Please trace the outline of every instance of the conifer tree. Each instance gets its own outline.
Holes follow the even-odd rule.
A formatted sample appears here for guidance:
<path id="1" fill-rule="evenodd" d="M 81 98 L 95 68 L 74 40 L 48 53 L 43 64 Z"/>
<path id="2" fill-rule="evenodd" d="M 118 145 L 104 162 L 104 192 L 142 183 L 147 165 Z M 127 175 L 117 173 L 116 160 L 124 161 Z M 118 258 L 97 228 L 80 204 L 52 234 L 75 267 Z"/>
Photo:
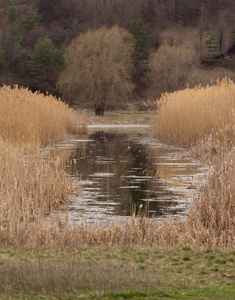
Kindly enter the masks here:
<path id="1" fill-rule="evenodd" d="M 235 47 L 235 27 L 233 27 L 232 30 L 231 35 L 232 33 L 232 47 Z"/>
<path id="2" fill-rule="evenodd" d="M 210 31 L 209 29 L 205 35 L 206 40 L 205 41 L 206 47 L 209 53 L 210 57 L 210 58 L 215 56 L 218 49 L 218 41 L 217 41 L 215 33 L 214 34 L 213 30 L 211 26 Z"/>
<path id="3" fill-rule="evenodd" d="M 14 22 L 9 31 L 9 34 L 8 39 L 14 43 L 15 45 L 20 46 L 21 42 L 22 44 L 23 38 L 23 37 L 20 31 L 19 26 L 15 23 Z"/>
<path id="4" fill-rule="evenodd" d="M 58 68 L 58 66 L 62 64 L 63 62 L 63 57 L 64 49 L 62 48 L 58 50 L 54 48 L 54 46 L 51 40 L 47 37 L 46 36 L 43 40 L 39 38 L 34 46 L 34 53 L 30 56 L 30 60 L 28 60 L 27 67 L 35 83 L 42 80 L 46 78 L 46 72 L 49 78 L 51 76 L 53 77 L 54 73 L 53 71 Z"/>
<path id="5" fill-rule="evenodd" d="M 8 8 L 7 15 L 9 23 L 10 22 L 15 22 L 17 17 L 17 10 L 16 6 L 12 5 Z"/>
<path id="6" fill-rule="evenodd" d="M 134 68 L 133 73 L 133 79 L 137 84 L 142 82 L 143 78 L 146 77 L 146 74 L 148 70 L 148 59 L 150 54 L 149 49 L 149 37 L 147 29 L 147 27 L 144 23 L 142 19 L 135 19 L 130 22 L 129 26 L 129 30 L 133 36 L 135 41 L 135 46 L 133 54 L 133 64 Z"/>
<path id="7" fill-rule="evenodd" d="M 27 31 L 31 31 L 35 26 L 40 26 L 42 21 L 42 16 L 39 14 L 38 13 L 37 8 L 33 9 L 32 6 L 28 9 L 28 13 L 27 14 L 23 16 L 21 21 L 23 26 L 24 26 Z"/>
<path id="8" fill-rule="evenodd" d="M 132 20 L 129 25 L 129 29 L 131 33 L 134 37 L 135 41 L 135 47 L 134 51 L 133 56 L 135 60 L 147 60 L 149 56 L 149 36 L 147 30 L 147 28 L 144 23 L 142 19 L 135 19 L 137 20 Z"/>
<path id="9" fill-rule="evenodd" d="M 7 65 L 5 58 L 5 51 L 3 49 L 1 43 L 0 46 L 0 75 L 1 75 L 5 74 Z"/>

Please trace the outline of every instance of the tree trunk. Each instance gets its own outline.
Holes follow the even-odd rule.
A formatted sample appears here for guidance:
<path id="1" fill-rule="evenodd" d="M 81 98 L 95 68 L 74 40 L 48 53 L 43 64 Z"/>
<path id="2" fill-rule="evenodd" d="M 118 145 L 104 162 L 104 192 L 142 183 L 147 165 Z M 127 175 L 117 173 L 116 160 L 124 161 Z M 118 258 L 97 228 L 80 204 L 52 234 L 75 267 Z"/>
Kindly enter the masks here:
<path id="1" fill-rule="evenodd" d="M 101 116 L 99 115 L 103 116 L 104 114 L 104 107 L 102 106 L 98 106 L 96 107 L 95 108 L 95 114 Z"/>

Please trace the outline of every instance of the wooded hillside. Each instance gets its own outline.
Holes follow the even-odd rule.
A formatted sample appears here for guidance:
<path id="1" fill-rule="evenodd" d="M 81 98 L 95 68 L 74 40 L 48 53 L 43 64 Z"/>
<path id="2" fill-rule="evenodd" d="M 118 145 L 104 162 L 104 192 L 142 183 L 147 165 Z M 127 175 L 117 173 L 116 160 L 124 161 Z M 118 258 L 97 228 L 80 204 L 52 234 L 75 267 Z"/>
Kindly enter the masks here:
<path id="1" fill-rule="evenodd" d="M 98 29 L 103 26 L 109 27 L 117 26 L 130 31 L 130 22 L 134 20 L 142 20 L 147 29 L 148 37 L 148 68 L 137 69 L 140 78 L 136 79 L 136 60 L 133 69 L 133 82 L 136 86 L 133 93 L 134 100 L 139 97 L 150 98 L 158 97 L 162 92 L 184 88 L 187 84 L 194 85 L 200 82 L 204 84 L 217 77 L 229 76 L 233 78 L 235 61 L 234 55 L 235 41 L 235 1 L 229 0 L 89 0 L 0 0 L 0 84 L 18 84 L 32 89 L 51 93 L 57 96 L 62 96 L 57 87 L 58 75 L 63 70 L 65 54 L 71 41 L 82 33 Z M 201 73 L 206 74 L 204 79 Z"/>

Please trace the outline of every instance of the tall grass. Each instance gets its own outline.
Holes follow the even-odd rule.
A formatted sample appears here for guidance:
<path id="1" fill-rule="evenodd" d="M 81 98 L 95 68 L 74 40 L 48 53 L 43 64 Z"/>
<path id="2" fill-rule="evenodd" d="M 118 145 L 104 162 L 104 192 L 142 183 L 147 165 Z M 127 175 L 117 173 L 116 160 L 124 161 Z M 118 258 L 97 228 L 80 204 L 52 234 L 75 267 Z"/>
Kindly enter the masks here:
<path id="1" fill-rule="evenodd" d="M 72 188 L 71 180 L 67 176 L 62 167 L 62 159 L 57 157 L 29 160 L 29 155 L 47 145 L 54 143 L 59 140 L 64 139 L 67 133 L 76 130 L 81 130 L 82 122 L 80 119 L 80 127 L 78 126 L 79 122 L 79 118 L 77 114 L 63 103 L 50 96 L 45 96 L 39 93 L 34 94 L 26 89 L 16 87 L 12 88 L 5 86 L 0 89 L 0 201 L 0 243 L 8 243 L 12 237 L 17 238 L 20 229 L 23 225 L 24 232 L 27 232 L 27 228 L 36 220 L 40 220 L 56 206 L 69 201 L 69 194 Z M 85 124 L 83 121 L 83 129 Z"/>
<path id="2" fill-rule="evenodd" d="M 79 247 L 89 245 L 95 246 L 100 245 L 131 245 L 164 246 L 187 245 L 205 247 L 228 247 L 233 248 L 235 243 L 235 225 L 234 214 L 235 210 L 234 191 L 235 162 L 234 141 L 232 137 L 233 119 L 229 117 L 232 113 L 232 106 L 227 105 L 226 122 L 218 123 L 214 117 L 214 127 L 193 139 L 192 144 L 202 139 L 206 142 L 207 136 L 213 135 L 213 139 L 221 139 L 223 146 L 223 155 L 219 155 L 215 163 L 211 167 L 207 182 L 201 187 L 201 191 L 184 221 L 174 221 L 170 219 L 159 221 L 149 219 L 143 216 L 137 218 L 133 216 L 126 224 L 122 225 L 115 221 L 105 226 L 95 224 L 92 228 L 84 221 L 72 228 L 67 219 L 63 223 L 57 214 L 47 222 L 43 217 L 46 213 L 50 212 L 53 207 L 62 203 L 67 203 L 72 186 L 70 181 L 62 170 L 59 158 L 51 162 L 40 161 L 28 164 L 22 157 L 22 147 L 15 145 L 15 139 L 11 142 L 5 137 L 0 138 L 0 245 L 7 245 L 33 247 L 41 245 L 53 247 L 62 246 Z M 174 132 L 179 132 L 179 145 L 191 145 L 188 139 L 187 124 L 181 129 L 181 121 L 177 122 L 177 117 L 182 120 L 178 112 L 182 111 L 187 116 L 185 109 L 191 105 L 183 106 L 173 110 L 176 115 L 172 113 L 170 103 L 173 107 L 177 106 L 173 100 L 174 96 L 168 95 L 172 100 L 169 104 L 163 96 L 163 103 L 156 118 L 158 123 L 165 131 L 161 132 L 156 128 L 159 137 L 164 137 L 164 132 L 168 138 L 163 142 L 177 143 L 176 137 L 171 133 L 171 129 L 159 122 L 170 124 L 165 107 L 168 106 L 174 126 Z M 194 94 L 200 95 L 214 105 L 215 102 L 209 99 L 215 97 L 213 91 L 218 91 L 225 103 L 233 104 L 230 98 L 234 99 L 234 84 L 229 81 L 223 81 L 215 87 L 190 90 L 175 93 L 176 99 L 181 100 L 180 94 L 184 100 L 181 104 L 185 103 L 187 99 L 194 104 L 197 98 Z M 205 124 L 209 124 L 205 114 Z M 193 120 L 188 117 L 184 122 Z M 201 150 L 206 143 L 202 142 Z M 196 125 L 194 124 L 195 131 L 197 131 Z M 220 129 L 222 134 L 217 133 Z M 161 112 L 165 117 L 161 117 Z M 200 117 L 200 109 L 198 113 Z"/>
<path id="3" fill-rule="evenodd" d="M 62 102 L 49 95 L 45 96 L 42 94 L 32 92 L 24 88 L 18 88 L 16 85 L 13 89 L 8 86 L 3 86 L 0 90 L 0 104 L 1 108 L 0 113 L 0 130 L 2 139 L 7 140 L 14 144 L 23 145 L 29 149 L 32 148 L 40 148 L 60 140 L 64 138 L 66 133 L 74 131 L 77 129 L 78 118 L 74 111 Z"/>
<path id="4" fill-rule="evenodd" d="M 235 139 L 234 125 L 235 123 L 235 85 L 233 81 L 225 79 L 217 82 L 217 85 L 203 87 L 198 86 L 193 89 L 188 88 L 185 90 L 175 92 L 171 94 L 163 94 L 159 101 L 158 108 L 158 112 L 155 121 L 155 132 L 158 139 L 163 143 L 189 147 L 202 140 L 208 139 L 210 135 L 214 142 L 218 140 L 224 144 L 224 146 L 229 146 Z"/>
<path id="5" fill-rule="evenodd" d="M 216 85 L 204 87 L 199 86 L 193 89 L 188 89 L 170 94 L 164 94 L 161 98 L 158 104 L 158 112 L 155 121 L 155 132 L 158 139 L 162 142 L 179 146 L 189 147 L 190 154 L 211 164 L 211 168 L 208 178 L 208 182 L 203 185 L 201 192 L 195 202 L 183 226 L 181 235 L 184 240 L 186 235 L 191 237 L 191 242 L 195 243 L 199 245 L 204 243 L 215 246 L 234 246 L 235 204 L 235 110 L 235 83 L 227 78 L 221 81 L 218 81 Z"/>

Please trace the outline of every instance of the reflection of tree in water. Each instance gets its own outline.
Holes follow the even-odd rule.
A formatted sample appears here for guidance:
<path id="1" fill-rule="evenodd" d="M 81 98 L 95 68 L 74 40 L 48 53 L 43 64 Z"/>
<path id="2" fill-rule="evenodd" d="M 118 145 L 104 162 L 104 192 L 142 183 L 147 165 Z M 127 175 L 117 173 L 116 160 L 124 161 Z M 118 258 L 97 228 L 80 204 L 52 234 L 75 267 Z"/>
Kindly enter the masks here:
<path id="1" fill-rule="evenodd" d="M 100 164 L 100 168 L 103 170 L 105 167 L 105 158 L 107 161 L 106 166 L 109 165 L 109 170 L 111 173 L 118 174 L 122 175 L 122 172 L 126 173 L 129 170 L 131 162 L 131 157 L 127 145 L 127 135 L 123 134 L 107 133 L 108 132 L 98 131 L 91 135 L 89 139 L 94 139 L 96 142 L 93 152 L 94 159 L 97 163 L 97 158 L 101 160 L 101 162 L 103 158 L 103 164 Z M 125 160 L 125 164 L 121 162 Z"/>
<path id="2" fill-rule="evenodd" d="M 79 148 L 71 154 L 71 161 L 72 165 L 70 169 L 71 174 L 75 174 L 77 172 L 82 175 L 82 178 L 85 178 L 93 173 L 106 172 L 108 168 L 110 172 L 115 172 L 115 169 L 118 168 L 118 163 L 113 164 L 112 160 L 118 159 L 118 155 L 122 152 L 123 157 L 127 158 L 128 151 L 125 151 L 125 145 L 119 141 L 125 139 L 125 135 L 117 138 L 117 135 L 111 133 L 107 133 L 100 131 L 98 131 L 93 134 L 89 135 L 89 140 L 86 144 L 85 150 L 82 158 L 80 155 L 81 149 Z M 79 161 L 75 164 L 74 159 Z"/>
<path id="3" fill-rule="evenodd" d="M 133 159 L 133 162 L 130 169 L 135 169 L 135 175 L 142 177 L 147 176 L 153 179 L 147 179 L 140 184 L 138 189 L 133 189 L 130 191 L 131 195 L 132 203 L 136 208 L 137 213 L 139 208 L 142 203 L 144 211 L 146 205 L 149 212 L 149 216 L 154 215 L 162 215 L 169 206 L 175 205 L 175 202 L 169 201 L 158 201 L 155 199 L 159 199 L 159 192 L 164 196 L 171 194 L 171 192 L 163 190 L 163 185 L 158 182 L 155 177 L 157 170 L 157 165 L 153 163 L 155 162 L 152 156 L 152 152 L 149 148 L 142 144 L 131 143 L 131 147 L 130 147 Z"/>
<path id="4" fill-rule="evenodd" d="M 153 176 L 154 172 L 152 167 L 150 163 L 151 162 L 148 158 L 147 148 L 143 146 L 145 145 L 133 143 L 130 143 L 130 151 L 133 158 L 132 161 L 131 169 L 136 171 L 135 172 L 135 176 L 143 177 L 144 176 Z M 137 213 L 139 209 L 139 207 L 142 203 L 144 206 L 146 202 L 143 200 L 147 199 L 148 194 L 148 190 L 151 188 L 150 185 L 150 180 L 144 180 L 146 181 L 142 181 L 139 185 L 139 188 L 133 189 L 130 190 L 131 204 L 136 210 Z"/>

